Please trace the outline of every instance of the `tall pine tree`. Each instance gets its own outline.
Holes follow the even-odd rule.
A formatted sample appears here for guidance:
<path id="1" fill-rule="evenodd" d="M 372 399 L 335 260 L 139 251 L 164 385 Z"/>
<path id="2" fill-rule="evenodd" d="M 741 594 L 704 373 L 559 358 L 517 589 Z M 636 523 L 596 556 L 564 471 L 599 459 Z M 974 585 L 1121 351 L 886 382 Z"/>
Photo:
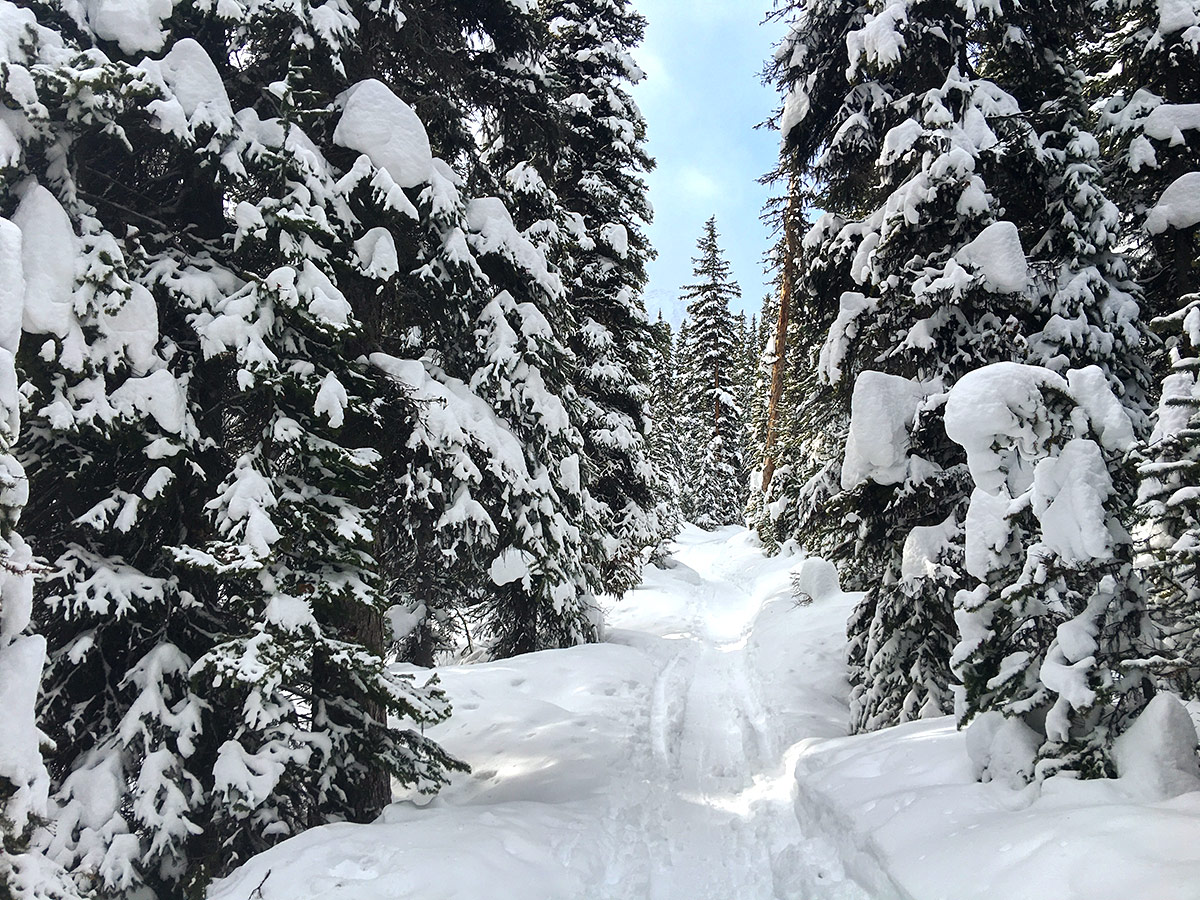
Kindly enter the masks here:
<path id="1" fill-rule="evenodd" d="M 835 498 L 852 574 L 872 584 L 850 623 L 854 726 L 862 730 L 949 708 L 951 613 L 948 598 L 969 582 L 962 566 L 968 499 L 973 487 L 961 450 L 948 440 L 941 421 L 946 387 L 980 366 L 1007 359 L 1035 362 L 1060 372 L 1096 362 L 1136 419 L 1144 402 L 1145 374 L 1137 359 L 1137 311 L 1116 246 L 1116 212 L 1098 184 L 1097 143 L 1083 129 L 1082 79 L 1064 55 L 1068 36 L 1081 26 L 1080 7 L 1067 5 L 1049 15 L 1016 8 L 969 17 L 965 9 L 930 3 L 844 4 L 815 1 L 799 5 L 797 23 L 772 72 L 788 92 L 782 113 L 784 173 L 805 189 L 804 201 L 827 211 L 804 236 L 801 294 L 826 304 L 818 317 L 832 323 L 819 360 L 822 375 L 838 394 L 850 427 L 840 479 L 843 494 Z M 1084 611 L 1073 600 L 1063 608 L 1068 617 Z"/>
<path id="2" fill-rule="evenodd" d="M 682 510 L 686 518 L 704 529 L 741 522 L 745 506 L 743 445 L 745 432 L 744 415 L 740 405 L 743 350 L 729 305 L 741 292 L 721 251 L 715 218 L 708 219 L 697 245 L 699 255 L 693 259 L 695 283 L 684 288 L 682 296 L 688 303 L 688 326 L 679 355 L 682 425 L 686 443 Z"/>

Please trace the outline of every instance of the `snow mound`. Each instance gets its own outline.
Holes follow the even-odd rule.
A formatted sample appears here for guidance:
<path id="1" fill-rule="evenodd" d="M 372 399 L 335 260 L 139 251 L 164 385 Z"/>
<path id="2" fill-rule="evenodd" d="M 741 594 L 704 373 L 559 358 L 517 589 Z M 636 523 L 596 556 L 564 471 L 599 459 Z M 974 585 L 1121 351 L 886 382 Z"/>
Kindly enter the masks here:
<path id="1" fill-rule="evenodd" d="M 1200 763 L 1197 758 L 1197 732 L 1187 709 L 1175 695 L 1161 692 L 1154 697 L 1131 727 L 1114 741 L 1114 755 L 1121 783 L 1150 801 L 1158 801 L 1200 790 Z"/>
<path id="2" fill-rule="evenodd" d="M 966 749 L 978 779 L 985 782 L 997 781 L 1015 789 L 1024 787 L 1033 775 L 1036 755 L 1042 739 L 1019 719 L 1006 717 L 998 711 L 990 711 L 974 718 L 964 732 Z"/>
<path id="3" fill-rule="evenodd" d="M 795 569 L 792 580 L 795 593 L 818 602 L 841 595 L 839 575 L 833 563 L 818 557 L 809 557 L 802 561 Z"/>
<path id="4" fill-rule="evenodd" d="M 34 334 L 51 334 L 61 338 L 66 336 L 74 323 L 73 307 L 75 278 L 74 263 L 78 241 L 67 213 L 52 193 L 38 184 L 27 191 L 13 218 L 14 223 L 21 229 L 23 239 L 21 253 L 26 285 L 24 312 L 24 330 Z"/>
<path id="5" fill-rule="evenodd" d="M 423 124 L 413 109 L 379 80 L 370 79 L 358 83 L 342 95 L 343 111 L 333 136 L 335 144 L 366 154 L 376 168 L 385 170 L 400 188 L 415 188 L 430 182 L 433 176 L 433 158 L 429 140 Z"/>
<path id="6" fill-rule="evenodd" d="M 994 494 L 1007 484 L 1015 494 L 1028 488 L 1032 480 L 1032 467 L 1022 464 L 1041 455 L 1040 445 L 1045 436 L 1039 424 L 1044 403 L 1043 390 L 1051 387 L 1065 393 L 1069 389 L 1065 380 L 1048 370 L 1038 367 L 1006 362 L 991 365 L 968 373 L 958 380 L 949 393 L 944 415 L 947 435 L 966 450 L 971 474 L 977 488 Z"/>
<path id="7" fill-rule="evenodd" d="M 161 49 L 167 37 L 162 24 L 173 14 L 174 0 L 84 0 L 83 4 L 88 22 L 95 34 L 102 40 L 116 42 L 122 53 L 131 55 L 141 52 L 156 52 Z"/>
<path id="8" fill-rule="evenodd" d="M 233 117 L 233 111 L 219 72 L 203 47 L 195 40 L 187 38 L 177 42 L 161 60 L 143 60 L 139 66 L 164 88 L 169 100 L 152 102 L 150 108 L 160 119 L 168 130 L 184 133 L 188 124 L 208 123 L 220 130 L 228 129 Z"/>
<path id="9" fill-rule="evenodd" d="M 19 227 L 7 219 L 0 218 L 0 271 L 6 274 L 0 281 L 0 346 L 12 354 L 16 353 L 21 334 L 25 291 L 22 257 L 22 233 Z"/>

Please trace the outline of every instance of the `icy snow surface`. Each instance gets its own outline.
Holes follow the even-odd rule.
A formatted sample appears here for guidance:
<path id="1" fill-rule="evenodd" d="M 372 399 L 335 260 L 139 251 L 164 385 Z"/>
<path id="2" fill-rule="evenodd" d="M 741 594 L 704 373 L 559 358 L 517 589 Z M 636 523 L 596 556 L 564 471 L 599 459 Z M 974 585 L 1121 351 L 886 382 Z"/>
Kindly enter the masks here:
<path id="1" fill-rule="evenodd" d="M 681 535 L 666 569 L 648 568 L 644 585 L 608 610 L 607 642 L 488 664 L 444 667 L 438 672 L 456 708 L 452 721 L 429 732 L 474 767 L 426 807 L 398 801 L 374 825 L 333 825 L 311 831 L 255 858 L 211 890 L 215 900 L 268 900 L 835 900 L 1200 900 L 1200 791 L 1164 797 L 1141 770 L 1115 781 L 1083 782 L 1052 778 L 1045 786 L 1015 789 L 1006 782 L 977 783 L 966 740 L 947 718 L 912 723 L 866 736 L 846 737 L 845 621 L 858 596 L 833 590 L 800 607 L 790 593 L 791 575 L 808 562 L 796 555 L 764 559 L 748 532 L 731 527 L 711 534 L 688 526 Z M 1186 726 L 1176 709 L 1156 711 L 1152 732 L 1169 722 L 1176 750 Z M 1182 758 L 1152 734 L 1132 740 L 1179 765 Z"/>

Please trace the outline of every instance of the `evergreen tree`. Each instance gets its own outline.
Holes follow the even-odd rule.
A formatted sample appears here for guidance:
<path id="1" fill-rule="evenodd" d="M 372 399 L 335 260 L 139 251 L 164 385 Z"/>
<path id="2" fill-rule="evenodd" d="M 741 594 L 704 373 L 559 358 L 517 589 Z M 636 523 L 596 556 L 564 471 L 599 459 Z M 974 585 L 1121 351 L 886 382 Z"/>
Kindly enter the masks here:
<path id="1" fill-rule="evenodd" d="M 654 166 L 645 149 L 646 124 L 628 89 L 645 77 L 629 55 L 644 37 L 645 21 L 626 0 L 552 0 L 543 11 L 552 32 L 549 59 L 551 87 L 566 113 L 552 175 L 552 188 L 566 211 L 569 242 L 562 259 L 569 297 L 578 322 L 571 341 L 578 367 L 574 378 L 582 403 L 586 485 L 599 513 L 601 527 L 610 540 L 600 580 L 606 590 L 619 595 L 639 583 L 645 550 L 657 547 L 671 531 L 664 503 L 665 490 L 653 466 L 647 441 L 650 393 L 647 386 L 653 339 L 640 294 L 646 282 L 646 265 L 653 255 L 644 231 L 651 217 L 644 174 Z"/>
<path id="2" fill-rule="evenodd" d="M 1100 131 L 1109 160 L 1112 190 L 1123 214 L 1130 257 L 1137 267 L 1147 318 L 1170 315 L 1186 304 L 1179 299 L 1200 289 L 1200 223 L 1193 199 L 1200 188 L 1200 130 L 1193 111 L 1200 100 L 1200 45 L 1194 37 L 1200 21 L 1194 9 L 1186 4 L 1163 4 L 1146 0 L 1115 0 L 1096 4 L 1102 30 L 1093 45 L 1092 71 L 1104 74 L 1094 82 L 1101 108 Z"/>
<path id="3" fill-rule="evenodd" d="M 682 509 L 685 517 L 704 529 L 741 522 L 745 505 L 743 447 L 745 426 L 739 401 L 742 352 L 729 302 L 740 296 L 740 289 L 730 276 L 730 267 L 720 248 L 715 218 L 708 219 L 698 243 L 699 255 L 693 259 L 695 283 L 684 288 L 683 298 L 688 300 L 688 328 L 680 354 L 683 429 L 690 449 L 684 474 Z"/>
<path id="4" fill-rule="evenodd" d="M 1197 387 L 1199 333 L 1194 323 L 1200 304 L 1200 295 L 1190 295 L 1178 313 L 1160 321 L 1179 327 L 1180 339 L 1173 351 L 1173 371 L 1165 378 L 1154 430 L 1149 438 L 1147 458 L 1141 465 L 1139 499 L 1153 526 L 1147 544 L 1155 559 L 1147 574 L 1153 593 L 1152 613 L 1160 631 L 1163 661 L 1158 667 L 1185 696 L 1196 696 L 1200 686 L 1200 556 L 1197 550 L 1200 527 L 1195 489 L 1200 473 L 1200 447 L 1197 443 L 1200 405 L 1200 391 Z"/>
<path id="5" fill-rule="evenodd" d="M 187 890 L 269 843 L 323 820 L 371 818 L 390 795 L 389 776 L 423 790 L 435 789 L 455 762 L 402 723 L 438 721 L 448 710 L 439 692 L 393 675 L 384 666 L 388 605 L 401 607 L 448 558 L 452 585 L 470 585 L 470 596 L 521 594 L 490 575 L 518 539 L 531 546 L 546 642 L 559 643 L 595 633 L 584 577 L 549 566 L 551 545 L 575 568 L 583 505 L 560 348 L 537 306 L 562 288 L 493 200 L 466 201 L 455 173 L 421 150 L 427 133 L 410 108 L 378 80 L 349 83 L 345 72 L 366 70 L 355 21 L 317 29 L 306 6 L 260 4 L 207 22 L 206 47 L 185 37 L 203 30 L 187 15 L 172 18 L 169 32 L 72 33 L 91 53 L 73 70 L 60 52 L 39 71 L 39 95 L 14 94 L 29 112 L 30 151 L 16 163 L 44 183 L 5 194 L 5 208 L 49 243 L 25 248 L 44 270 L 48 245 L 77 251 L 85 277 L 40 276 L 41 310 L 28 325 L 44 344 L 21 360 L 35 411 L 24 447 L 32 484 L 51 484 L 70 465 L 77 486 L 35 494 L 39 547 L 57 563 L 40 627 L 51 640 L 47 727 L 59 741 L 53 768 L 61 812 L 49 851 L 107 893 Z M 425 427 L 430 395 L 453 398 L 472 431 Z M 419 21 L 392 6 L 357 10 L 376 27 L 411 32 Z M 98 44 L 113 56 L 82 94 L 76 84 L 97 75 Z M 67 110 L 84 101 L 86 114 L 45 116 L 38 106 Z M 373 129 L 382 126 L 413 152 L 398 152 Z M 399 385 L 386 361 L 410 362 Z M 567 594 L 581 583 L 582 610 Z M 422 60 L 438 69 L 437 47 Z M 470 502 L 476 485 L 488 506 Z M 406 548 L 423 536 L 422 556 Z"/>
<path id="6" fill-rule="evenodd" d="M 962 639 L 955 651 L 956 670 L 963 679 L 964 703 L 959 719 L 999 714 L 1022 723 L 1037 753 L 1025 776 L 1042 778 L 1067 768 L 1085 777 L 1112 777 L 1111 742 L 1141 710 L 1147 691 L 1144 659 L 1148 635 L 1145 600 L 1133 564 L 1132 542 L 1124 523 L 1130 520 L 1132 469 L 1126 458 L 1134 443 L 1134 429 L 1098 365 L 1068 371 L 1064 377 L 1044 367 L 1001 363 L 967 374 L 951 390 L 946 412 L 946 430 L 967 452 L 975 486 L 967 516 L 966 568 L 979 584 L 956 599 Z"/>
<path id="7" fill-rule="evenodd" d="M 16 453 L 21 431 L 21 405 L 17 366 L 28 285 L 25 267 L 25 232 L 8 218 L 0 218 L 0 264 L 5 272 L 0 292 L 0 511 L 0 705 L 5 723 L 0 739 L 0 896 L 17 900 L 40 898 L 68 898 L 76 894 L 64 873 L 30 842 L 33 830 L 47 817 L 50 779 L 42 754 L 43 733 L 38 728 L 37 701 L 46 661 L 47 643 L 43 635 L 29 633 L 34 617 L 34 581 L 36 566 L 31 549 L 17 529 L 29 495 L 29 482 Z M 0 3 L 0 17 L 24 31 L 22 47 L 10 46 L 0 62 L 0 94 L 8 100 L 17 92 L 15 81 L 33 65 L 43 62 L 43 52 L 54 49 L 54 34 L 39 25 L 32 12 Z M 27 143 L 0 165 L 0 185 L 6 186 L 26 163 Z M 33 266 L 27 277 L 36 280 L 45 276 L 41 266 Z M 11 213 L 12 197 L 5 196 L 0 212 Z"/>
<path id="8" fill-rule="evenodd" d="M 847 421 L 828 383 L 819 377 L 819 353 L 832 322 L 825 296 L 804 289 L 810 286 L 797 276 L 805 267 L 798 236 L 804 226 L 798 195 L 790 200 L 779 215 L 782 234 L 775 251 L 777 292 L 765 298 L 762 314 L 763 334 L 757 428 L 760 434 L 762 467 L 751 494 L 751 520 L 766 548 L 773 549 L 786 540 L 796 540 L 811 552 L 831 558 L 845 558 L 837 543 L 844 535 L 829 525 L 831 500 L 840 493 L 839 481 Z M 856 584 L 851 574 L 848 585 Z"/>
<path id="9" fill-rule="evenodd" d="M 74 874 L 82 889 L 112 893 L 177 887 L 185 877 L 185 860 L 205 817 L 214 745 L 201 739 L 207 702 L 189 680 L 189 670 L 222 624 L 202 586 L 177 579 L 169 549 L 203 519 L 204 485 L 199 428 L 187 395 L 195 360 L 168 334 L 184 314 L 163 301 L 172 253 L 162 253 L 162 242 L 203 251 L 209 208 L 193 190 L 203 179 L 194 163 L 175 168 L 195 144 L 218 146 L 229 125 L 218 96 L 204 104 L 188 92 L 187 77 L 209 73 L 175 65 L 204 55 L 196 42 L 187 42 L 157 65 L 131 66 L 114 34 L 100 35 L 57 5 L 37 5 L 22 27 L 33 59 L 6 68 L 5 97 L 23 144 L 0 179 L 0 204 L 22 232 L 25 341 L 16 361 L 29 409 L 19 453 L 29 478 L 28 519 L 49 569 L 36 588 L 36 626 L 47 641 L 48 661 L 39 718 L 54 744 L 49 760 L 57 819 L 54 831 L 37 833 L 34 843 Z M 146 35 L 160 51 L 164 36 Z M 97 45 L 112 40 L 111 58 Z"/>
<path id="10" fill-rule="evenodd" d="M 968 583 L 959 563 L 971 480 L 960 449 L 947 439 L 941 421 L 945 388 L 972 370 L 993 361 L 1021 358 L 1058 370 L 1098 362 L 1135 417 L 1144 401 L 1145 375 L 1137 360 L 1137 309 L 1115 247 L 1115 211 L 1098 184 L 1096 142 L 1083 129 L 1082 80 L 1063 50 L 1083 20 L 1079 6 L 1064 5 L 1051 15 L 1013 7 L 969 17 L 965 9 L 922 2 L 862 5 L 812 2 L 801 7 L 796 27 L 770 71 L 788 91 L 780 121 L 784 142 L 783 173 L 807 190 L 804 201 L 828 211 L 805 235 L 800 295 L 825 304 L 818 317 L 832 323 L 819 360 L 821 373 L 837 393 L 850 427 L 835 507 L 843 511 L 840 527 L 853 576 L 871 585 L 850 623 L 854 726 L 862 730 L 949 708 L 950 595 Z"/>
<path id="11" fill-rule="evenodd" d="M 651 457 L 661 483 L 659 514 L 668 535 L 676 533 L 682 520 L 679 507 L 682 479 L 681 457 L 682 449 L 678 428 L 680 420 L 679 382 L 676 364 L 675 341 L 670 322 L 665 320 L 660 309 L 657 321 L 651 326 L 653 339 L 649 370 L 650 404 L 653 427 L 649 437 Z"/>
<path id="12" fill-rule="evenodd" d="M 1200 46 L 1193 37 L 1200 20 L 1191 6 L 1132 1 L 1101 4 L 1104 33 L 1095 48 L 1101 106 L 1100 132 L 1112 162 L 1108 169 L 1122 214 L 1130 251 L 1144 295 L 1143 309 L 1162 330 L 1164 351 L 1158 359 L 1163 376 L 1157 419 L 1145 453 L 1140 494 L 1151 523 L 1149 547 L 1156 560 L 1149 572 L 1153 612 L 1163 640 L 1161 669 L 1183 693 L 1194 694 L 1200 673 L 1200 638 L 1197 634 L 1197 580 L 1193 545 L 1196 528 L 1192 488 L 1196 484 L 1194 419 L 1196 334 L 1192 323 L 1200 277 L 1200 216 L 1194 200 L 1200 190 L 1200 124 L 1193 113 L 1200 98 Z"/>

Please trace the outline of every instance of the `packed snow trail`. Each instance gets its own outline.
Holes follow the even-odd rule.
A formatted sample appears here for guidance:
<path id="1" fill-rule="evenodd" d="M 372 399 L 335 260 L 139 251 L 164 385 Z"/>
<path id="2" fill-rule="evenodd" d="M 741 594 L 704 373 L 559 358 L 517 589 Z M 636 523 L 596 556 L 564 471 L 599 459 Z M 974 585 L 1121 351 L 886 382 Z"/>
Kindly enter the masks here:
<path id="1" fill-rule="evenodd" d="M 302 900 L 396 900 L 400 898 L 654 900 L 888 900 L 900 896 L 866 854 L 837 834 L 837 825 L 798 794 L 794 768 L 805 741 L 845 734 L 844 625 L 850 599 L 838 593 L 806 607 L 797 606 L 789 582 L 797 557 L 766 559 L 748 532 L 733 528 L 710 533 L 687 527 L 665 569 L 647 568 L 646 584 L 609 610 L 607 640 L 602 644 L 536 654 L 500 663 L 448 667 L 439 673 L 456 710 L 451 721 L 430 733 L 474 768 L 428 806 L 397 802 L 377 824 L 329 826 L 309 832 L 251 861 L 213 891 L 214 900 Z"/>
<path id="2" fill-rule="evenodd" d="M 844 733 L 844 711 L 835 701 L 816 734 L 797 733 L 783 716 L 768 712 L 768 703 L 785 704 L 800 687 L 793 678 L 802 662 L 797 659 L 788 673 L 773 670 L 785 660 L 768 651 L 769 671 L 761 658 L 763 620 L 779 614 L 800 615 L 790 592 L 790 568 L 796 563 L 765 560 L 745 533 L 732 540 L 729 529 L 710 535 L 690 528 L 681 538 L 668 571 L 650 574 L 639 598 L 612 610 L 610 642 L 634 646 L 659 661 L 648 718 L 651 749 L 641 768 L 652 816 L 641 824 L 644 853 L 637 866 L 615 865 L 612 875 L 635 891 L 624 896 L 668 900 L 691 898 L 856 898 L 872 896 L 842 872 L 835 848 L 818 834 L 806 834 L 796 816 L 794 765 L 782 752 L 802 738 Z M 618 818 L 631 809 L 618 797 L 612 812 Z"/>

